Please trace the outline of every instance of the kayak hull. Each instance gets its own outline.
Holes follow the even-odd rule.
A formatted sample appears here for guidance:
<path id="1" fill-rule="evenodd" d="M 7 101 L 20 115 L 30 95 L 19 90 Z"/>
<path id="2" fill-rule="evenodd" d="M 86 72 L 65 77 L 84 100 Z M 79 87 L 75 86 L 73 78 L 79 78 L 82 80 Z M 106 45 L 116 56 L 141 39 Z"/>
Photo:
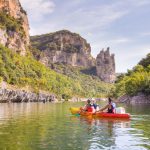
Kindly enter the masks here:
<path id="1" fill-rule="evenodd" d="M 82 116 L 93 116 L 93 113 L 91 112 L 83 112 L 85 111 L 78 113 Z"/>
<path id="2" fill-rule="evenodd" d="M 129 119 L 130 118 L 130 114 L 124 114 L 110 113 L 96 113 L 96 117 L 105 118 L 120 118 Z"/>

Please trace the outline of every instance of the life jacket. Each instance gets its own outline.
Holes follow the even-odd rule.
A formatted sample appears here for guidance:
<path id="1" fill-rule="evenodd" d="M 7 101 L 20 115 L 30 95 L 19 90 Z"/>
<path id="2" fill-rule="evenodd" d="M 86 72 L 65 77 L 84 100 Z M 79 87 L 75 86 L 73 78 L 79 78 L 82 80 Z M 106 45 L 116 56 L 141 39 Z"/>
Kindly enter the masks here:
<path id="1" fill-rule="evenodd" d="M 93 112 L 93 107 L 89 106 L 88 108 L 87 106 L 87 112 Z"/>
<path id="2" fill-rule="evenodd" d="M 111 108 L 108 108 L 108 113 L 114 113 L 114 108 L 111 102 Z"/>
<path id="3" fill-rule="evenodd" d="M 98 105 L 94 103 L 92 106 L 95 108 L 93 109 L 96 109 Z"/>

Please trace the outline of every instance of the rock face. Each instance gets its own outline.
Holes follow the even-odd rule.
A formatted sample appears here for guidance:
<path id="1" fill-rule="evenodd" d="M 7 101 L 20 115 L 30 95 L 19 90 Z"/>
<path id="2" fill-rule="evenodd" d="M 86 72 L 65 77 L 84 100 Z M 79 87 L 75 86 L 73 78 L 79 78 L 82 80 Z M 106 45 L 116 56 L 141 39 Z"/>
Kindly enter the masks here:
<path id="1" fill-rule="evenodd" d="M 40 93 L 38 94 L 30 92 L 29 92 L 22 90 L 18 90 L 2 89 L 0 87 L 0 103 L 13 102 L 50 102 L 55 101 L 55 96 L 53 95 Z"/>
<path id="2" fill-rule="evenodd" d="M 13 102 L 52 102 L 57 101 L 56 96 L 54 94 L 46 93 L 42 91 L 38 93 L 39 94 L 33 92 L 21 89 L 15 88 L 13 88 L 5 82 L 1 81 L 3 82 L 0 82 L 0 103 Z"/>
<path id="3" fill-rule="evenodd" d="M 43 53 L 41 57 L 40 56 L 40 61 L 47 66 L 48 66 L 52 63 L 62 63 L 73 66 L 79 66 L 90 67 L 95 65 L 95 61 L 93 57 L 91 55 L 91 49 L 90 44 L 87 43 L 85 39 L 84 39 L 80 36 L 79 35 L 66 30 L 62 30 L 54 33 L 38 36 L 31 37 L 31 42 L 33 47 L 40 50 Z"/>
<path id="4" fill-rule="evenodd" d="M 109 48 L 106 51 L 102 50 L 95 60 L 91 55 L 91 50 L 90 43 L 89 45 L 85 39 L 84 39 L 79 35 L 66 30 L 62 30 L 54 33 L 31 37 L 31 43 L 33 48 L 40 50 L 42 54 L 39 56 L 38 54 L 38 60 L 39 60 L 44 64 L 49 67 L 51 67 L 51 64 L 56 63 L 62 63 L 73 66 L 82 66 L 86 68 L 89 68 L 96 67 L 96 73 L 99 78 L 103 81 L 105 82 L 112 83 L 114 82 L 116 78 L 115 69 L 115 61 L 114 54 L 110 55 Z"/>
<path id="5" fill-rule="evenodd" d="M 144 103 L 149 104 L 150 104 L 150 95 L 146 95 L 142 93 L 139 93 L 135 96 L 131 96 L 133 97 L 126 95 L 125 95 L 119 98 L 118 101 L 123 103 L 138 104 Z"/>
<path id="6" fill-rule="evenodd" d="M 0 13 L 6 14 L 14 18 L 19 24 L 19 21 L 21 25 L 21 29 L 22 31 L 23 29 L 24 35 L 22 35 L 18 32 L 14 31 L 14 29 L 0 28 L 0 43 L 9 48 L 15 51 L 16 52 L 20 53 L 21 55 L 25 55 L 26 53 L 26 49 L 28 45 L 29 47 L 29 40 L 30 42 L 29 35 L 29 28 L 28 19 L 26 13 L 21 6 L 19 0 L 0 0 Z"/>
<path id="7" fill-rule="evenodd" d="M 110 83 L 113 83 L 114 82 L 116 78 L 115 67 L 115 61 L 114 54 L 111 55 L 109 51 L 109 49 L 108 47 L 106 51 L 102 50 L 97 56 L 96 61 L 96 68 L 97 76 L 99 76 L 99 78 L 103 81 Z"/>

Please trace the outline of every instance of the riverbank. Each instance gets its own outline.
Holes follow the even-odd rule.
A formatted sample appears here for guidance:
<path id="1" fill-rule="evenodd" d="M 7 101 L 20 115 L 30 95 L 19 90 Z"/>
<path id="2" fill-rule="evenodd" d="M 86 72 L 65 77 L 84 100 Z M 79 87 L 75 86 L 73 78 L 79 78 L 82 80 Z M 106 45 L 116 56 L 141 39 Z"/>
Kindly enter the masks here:
<path id="1" fill-rule="evenodd" d="M 83 102 L 87 101 L 88 97 L 86 98 L 74 96 L 72 98 L 67 100 L 59 98 L 54 94 L 48 93 L 50 92 L 42 91 L 35 92 L 29 87 L 23 87 L 19 88 L 19 87 L 8 84 L 5 82 L 3 80 L 0 84 L 0 103 L 8 103 L 12 102 L 13 103 L 30 102 L 55 102 L 59 103 L 60 102 L 62 103 L 66 101 L 73 102 Z M 95 100 L 100 101 L 105 101 L 108 99 L 106 98 L 94 98 Z"/>
<path id="2" fill-rule="evenodd" d="M 26 88 L 21 88 L 10 85 L 9 85 L 5 82 L 1 82 L 0 85 L 0 103 L 17 102 L 17 103 L 22 102 L 56 102 L 57 100 L 55 95 L 53 94 L 48 93 L 44 91 L 40 91 L 37 93 L 31 90 L 28 90 L 27 86 Z"/>

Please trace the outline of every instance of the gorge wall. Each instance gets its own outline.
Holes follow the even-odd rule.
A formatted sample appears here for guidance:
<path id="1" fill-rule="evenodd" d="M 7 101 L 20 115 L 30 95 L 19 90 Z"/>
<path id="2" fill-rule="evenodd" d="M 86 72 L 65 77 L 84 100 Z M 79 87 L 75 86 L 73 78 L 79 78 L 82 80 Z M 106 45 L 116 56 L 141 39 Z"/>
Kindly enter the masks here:
<path id="1" fill-rule="evenodd" d="M 1 44 L 21 54 L 21 55 L 25 55 L 26 54 L 26 50 L 29 45 L 29 40 L 30 42 L 29 35 L 29 25 L 27 15 L 20 3 L 19 0 L 0 0 L 0 44 Z"/>
<path id="2" fill-rule="evenodd" d="M 112 83 L 114 82 L 116 77 L 115 70 L 115 60 L 114 55 L 110 55 L 109 48 L 108 48 L 106 52 L 103 49 L 98 55 L 96 59 L 92 57 L 91 52 L 91 47 L 89 43 L 83 38 L 78 34 L 65 30 L 63 30 L 58 32 L 37 36 L 35 36 L 31 37 L 31 41 L 32 47 L 41 51 L 41 55 L 38 59 L 44 64 L 49 67 L 54 63 L 62 63 L 73 66 L 81 66 L 87 68 L 89 68 L 95 66 L 96 68 L 96 73 L 99 78 L 103 81 L 105 82 Z"/>
<path id="3" fill-rule="evenodd" d="M 48 66 L 52 63 L 62 63 L 67 64 L 73 66 L 82 66 L 87 67 L 94 66 L 95 64 L 95 60 L 91 55 L 91 49 L 90 44 L 87 43 L 87 41 L 77 34 L 66 30 L 62 30 L 54 33 L 38 36 L 31 37 L 31 42 L 33 47 L 39 49 L 41 52 L 42 50 L 42 56 L 40 57 L 40 61 L 47 66 Z"/>

